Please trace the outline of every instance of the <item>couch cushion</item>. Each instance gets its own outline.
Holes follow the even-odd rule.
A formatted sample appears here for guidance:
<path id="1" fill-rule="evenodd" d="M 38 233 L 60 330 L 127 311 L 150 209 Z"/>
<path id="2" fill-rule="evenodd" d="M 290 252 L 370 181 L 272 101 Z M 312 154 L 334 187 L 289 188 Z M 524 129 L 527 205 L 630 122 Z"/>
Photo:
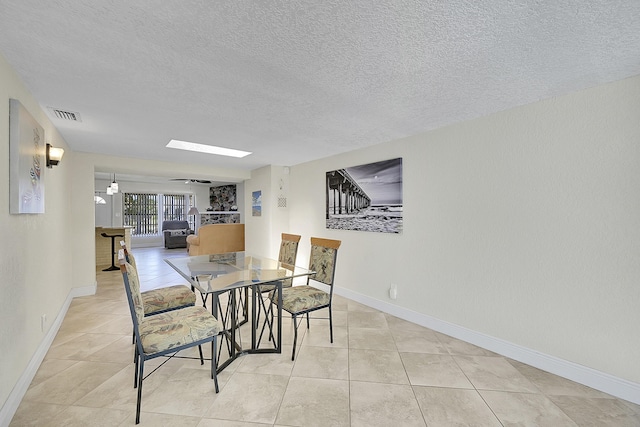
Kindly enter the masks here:
<path id="1" fill-rule="evenodd" d="M 187 235 L 187 230 L 185 229 L 169 229 L 171 230 L 167 230 L 170 234 L 170 236 L 183 236 Z"/>

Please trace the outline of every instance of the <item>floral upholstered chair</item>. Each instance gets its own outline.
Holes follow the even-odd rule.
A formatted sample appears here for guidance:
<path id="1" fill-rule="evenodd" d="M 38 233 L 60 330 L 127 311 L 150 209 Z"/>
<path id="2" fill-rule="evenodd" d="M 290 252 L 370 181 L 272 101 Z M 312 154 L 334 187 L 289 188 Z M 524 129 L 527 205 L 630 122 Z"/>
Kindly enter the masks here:
<path id="1" fill-rule="evenodd" d="M 278 260 L 282 268 L 293 271 L 295 267 L 295 265 L 299 243 L 301 236 L 292 234 L 282 233 L 280 246 Z M 267 317 L 267 325 L 272 325 L 273 319 L 273 306 L 263 299 L 260 298 L 261 309 L 257 312 L 258 318 L 258 323 L 262 312 L 264 312 Z M 264 294 L 273 291 L 276 286 L 271 284 L 259 285 L 259 293 Z M 282 288 L 292 287 L 292 278 L 282 280 Z M 265 329 L 263 327 L 258 340 L 258 344 L 262 339 L 263 333 Z M 270 327 L 269 339 L 273 340 L 274 338 L 271 332 L 272 328 Z"/>
<path id="2" fill-rule="evenodd" d="M 337 255 L 337 251 L 342 241 L 312 237 L 309 269 L 315 271 L 314 277 L 308 277 L 306 285 L 282 288 L 282 309 L 290 313 L 294 322 L 294 337 L 292 355 L 292 360 L 294 360 L 300 316 L 306 315 L 307 323 L 309 329 L 309 313 L 328 307 L 330 335 L 330 342 L 333 343 L 332 315 L 331 304 Z M 312 280 L 329 286 L 329 293 L 310 285 Z M 270 297 L 273 303 L 277 303 L 275 291 L 271 291 Z"/>
<path id="3" fill-rule="evenodd" d="M 196 346 L 199 348 L 201 364 L 204 364 L 201 345 L 210 342 L 211 346 L 211 377 L 214 381 L 216 394 L 219 390 L 216 369 L 216 338 L 222 329 L 219 321 L 203 307 L 192 306 L 165 312 L 151 316 L 145 316 L 144 300 L 141 294 L 139 280 L 136 268 L 124 260 L 124 251 L 120 250 L 121 269 L 133 324 L 136 344 L 135 353 L 135 371 L 134 388 L 138 388 L 136 411 L 136 425 L 140 420 L 140 414 L 145 361 L 159 357 L 173 357 L 178 351 Z"/>
<path id="4" fill-rule="evenodd" d="M 294 270 L 299 243 L 301 236 L 292 234 L 282 233 L 278 259 L 282 267 L 289 270 Z M 263 293 L 272 291 L 275 287 L 275 285 L 261 285 L 259 291 Z M 282 286 L 283 288 L 292 286 L 292 279 L 284 279 Z"/>
<path id="5" fill-rule="evenodd" d="M 141 292 L 141 294 L 144 310 L 144 316 L 151 316 L 165 312 L 195 305 L 196 299 L 195 293 L 186 285 L 175 285 Z M 121 245 L 124 255 L 124 259 L 137 271 L 135 257 L 127 249 L 123 241 Z M 135 333 L 133 336 L 133 343 L 135 343 Z"/>

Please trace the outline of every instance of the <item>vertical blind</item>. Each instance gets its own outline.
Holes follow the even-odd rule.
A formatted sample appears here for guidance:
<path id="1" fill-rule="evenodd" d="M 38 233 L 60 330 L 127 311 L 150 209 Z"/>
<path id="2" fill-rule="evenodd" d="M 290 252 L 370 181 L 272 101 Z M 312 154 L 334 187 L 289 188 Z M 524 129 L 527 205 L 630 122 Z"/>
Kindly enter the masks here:
<path id="1" fill-rule="evenodd" d="M 186 215 L 185 210 L 186 206 L 185 201 L 185 195 L 164 195 L 145 193 L 123 193 L 123 225 L 132 227 L 132 235 L 144 236 L 145 235 L 156 235 L 160 233 L 159 226 L 164 220 L 186 220 Z"/>
<path id="2" fill-rule="evenodd" d="M 158 234 L 158 194 L 131 193 L 123 193 L 123 225 L 132 227 L 132 235 L 151 235 Z"/>
<path id="3" fill-rule="evenodd" d="M 185 195 L 168 195 L 164 194 L 163 197 L 163 206 L 164 220 L 185 220 Z"/>

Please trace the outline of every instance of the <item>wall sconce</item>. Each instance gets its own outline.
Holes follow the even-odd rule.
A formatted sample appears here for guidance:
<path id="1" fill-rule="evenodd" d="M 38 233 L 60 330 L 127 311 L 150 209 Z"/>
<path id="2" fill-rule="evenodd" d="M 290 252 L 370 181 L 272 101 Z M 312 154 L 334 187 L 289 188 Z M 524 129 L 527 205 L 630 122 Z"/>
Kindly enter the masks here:
<path id="1" fill-rule="evenodd" d="M 59 163 L 63 156 L 64 150 L 61 148 L 54 147 L 47 143 L 46 146 L 46 167 L 51 168 Z"/>

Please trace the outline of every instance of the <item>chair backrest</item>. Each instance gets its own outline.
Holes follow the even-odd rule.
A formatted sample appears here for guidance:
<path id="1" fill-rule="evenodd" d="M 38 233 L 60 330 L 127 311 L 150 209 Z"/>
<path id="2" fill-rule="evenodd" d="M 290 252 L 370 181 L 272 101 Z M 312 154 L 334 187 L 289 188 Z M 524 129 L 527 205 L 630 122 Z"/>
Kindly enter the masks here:
<path id="1" fill-rule="evenodd" d="M 311 249 L 309 265 L 309 269 L 316 272 L 315 276 L 309 279 L 323 283 L 332 287 L 333 283 L 336 265 L 337 251 L 341 244 L 341 241 L 335 240 L 311 237 Z"/>
<path id="2" fill-rule="evenodd" d="M 299 243 L 301 236 L 292 234 L 282 233 L 281 242 L 279 253 L 278 261 L 282 263 L 282 266 L 289 269 L 293 269 L 295 265 Z"/>
<path id="3" fill-rule="evenodd" d="M 137 332 L 137 327 L 144 317 L 144 307 L 141 294 L 139 278 L 136 268 L 126 261 L 124 254 L 124 250 L 120 250 L 119 257 L 121 270 L 129 304 L 134 327 Z"/>
<path id="4" fill-rule="evenodd" d="M 175 230 L 184 229 L 188 230 L 190 228 L 187 220 L 165 220 L 162 224 L 162 231 L 169 230 Z"/>
<path id="5" fill-rule="evenodd" d="M 120 242 L 123 251 L 124 253 L 124 258 L 126 262 L 133 266 L 137 273 L 137 267 L 135 257 L 127 250 L 126 245 L 124 241 Z"/>

